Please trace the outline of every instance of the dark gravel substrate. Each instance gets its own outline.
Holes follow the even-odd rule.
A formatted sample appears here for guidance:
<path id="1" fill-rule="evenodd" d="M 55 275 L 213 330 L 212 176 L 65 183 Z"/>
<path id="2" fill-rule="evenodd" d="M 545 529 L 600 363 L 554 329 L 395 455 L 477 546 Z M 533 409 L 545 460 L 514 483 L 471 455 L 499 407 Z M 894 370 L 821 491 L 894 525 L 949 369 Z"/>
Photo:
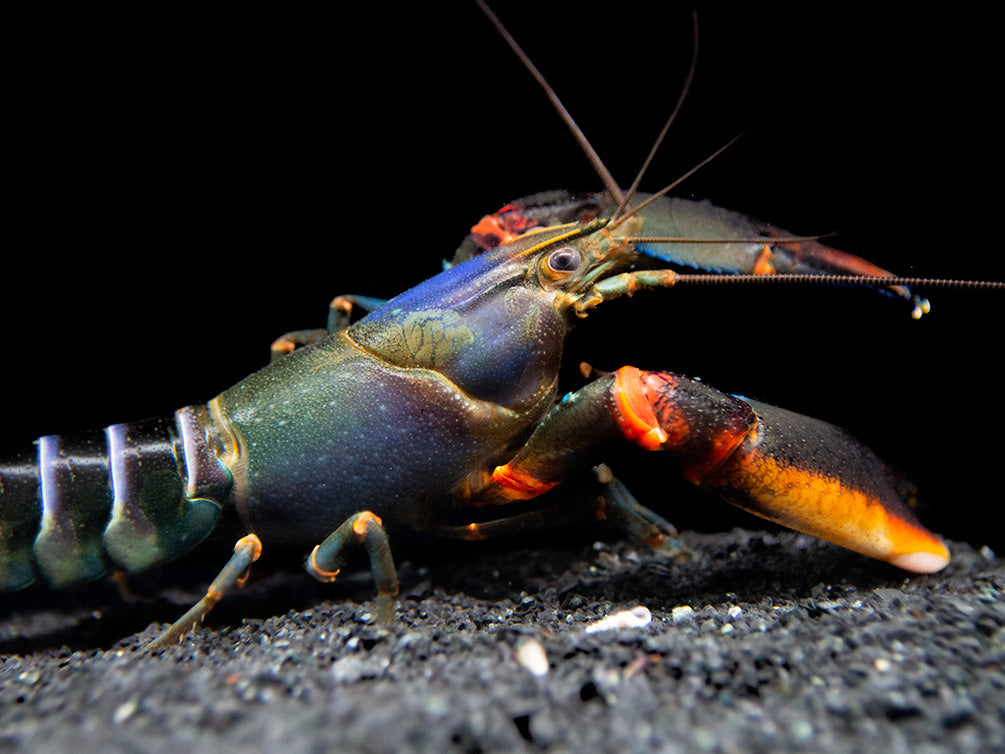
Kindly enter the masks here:
<path id="1" fill-rule="evenodd" d="M 0 630 L 0 751 L 266 751 L 285 754 L 328 751 L 529 751 L 908 752 L 1005 750 L 1005 569 L 1001 560 L 957 543 L 952 564 L 940 575 L 907 578 L 900 572 L 803 536 L 734 530 L 728 534 L 685 534 L 689 556 L 675 559 L 618 542 L 511 550 L 500 546 L 421 555 L 401 564 L 403 594 L 396 623 L 387 630 L 374 624 L 366 600 L 370 587 L 363 577 L 325 588 L 296 573 L 273 573 L 224 603 L 195 637 L 158 655 L 137 649 L 158 631 L 149 621 L 168 620 L 194 592 L 175 591 L 124 606 L 103 592 L 75 594 L 77 609 L 52 609 L 67 602 L 56 595 L 30 595 L 4 612 Z M 650 608 L 654 620 L 642 628 L 587 634 L 586 623 L 637 604 Z M 518 657 L 518 648 L 527 643 L 543 646 L 550 669 L 538 677 Z M 49 607 L 29 610 L 30 601 L 46 597 Z"/>

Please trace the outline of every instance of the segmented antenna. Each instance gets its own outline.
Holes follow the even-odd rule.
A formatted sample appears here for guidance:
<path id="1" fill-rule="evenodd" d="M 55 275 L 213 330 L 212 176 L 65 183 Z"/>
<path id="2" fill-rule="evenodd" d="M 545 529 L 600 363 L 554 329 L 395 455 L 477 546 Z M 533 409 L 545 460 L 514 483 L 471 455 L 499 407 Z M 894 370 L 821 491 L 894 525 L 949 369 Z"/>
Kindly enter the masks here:
<path id="1" fill-rule="evenodd" d="M 674 284 L 713 285 L 768 285 L 775 284 L 848 286 L 877 288 L 884 287 L 965 289 L 980 290 L 1005 290 L 1005 282 L 912 277 L 812 274 L 805 273 L 761 275 L 751 274 L 722 275 L 699 273 L 677 274 Z M 931 306 L 927 299 L 913 295 L 914 307 L 911 314 L 912 318 L 919 319 L 930 312 Z"/>
<path id="2" fill-rule="evenodd" d="M 626 201 L 625 195 L 587 138 L 547 81 L 504 26 L 483 0 L 476 0 L 476 2 L 523 64 L 543 89 L 563 121 L 572 132 L 576 140 L 585 153 L 615 203 L 619 206 Z"/>
<path id="3" fill-rule="evenodd" d="M 682 91 L 674 108 L 627 192 L 622 191 L 601 158 L 550 85 L 484 0 L 475 1 L 525 67 L 544 90 L 550 101 L 586 155 L 617 207 L 607 227 L 613 231 L 625 220 L 675 188 L 692 175 L 716 158 L 743 136 L 743 131 L 665 187 L 634 207 L 626 209 L 643 177 L 681 108 L 691 86 L 697 65 L 698 45 L 698 14 L 693 12 L 693 50 L 689 71 Z M 811 284 L 874 287 L 910 287 L 963 288 L 985 290 L 1005 290 L 1005 282 L 898 277 L 806 274 L 754 275 L 680 274 L 677 279 L 679 283 L 714 285 Z M 625 240 L 632 243 L 649 242 L 698 243 L 762 243 L 767 239 L 709 239 L 662 237 L 633 237 Z M 928 300 L 915 296 L 912 317 L 919 318 L 931 309 Z M 769 239 L 775 242 L 815 240 L 820 236 Z"/>
<path id="4" fill-rule="evenodd" d="M 687 283 L 705 285 L 754 284 L 788 284 L 805 285 L 809 284 L 872 287 L 924 287 L 954 289 L 995 290 L 1005 290 L 1005 281 L 996 281 L 887 276 L 841 275 L 802 273 L 761 275 L 757 274 L 741 274 L 729 275 L 698 273 L 682 273 L 677 276 L 675 284 Z"/>

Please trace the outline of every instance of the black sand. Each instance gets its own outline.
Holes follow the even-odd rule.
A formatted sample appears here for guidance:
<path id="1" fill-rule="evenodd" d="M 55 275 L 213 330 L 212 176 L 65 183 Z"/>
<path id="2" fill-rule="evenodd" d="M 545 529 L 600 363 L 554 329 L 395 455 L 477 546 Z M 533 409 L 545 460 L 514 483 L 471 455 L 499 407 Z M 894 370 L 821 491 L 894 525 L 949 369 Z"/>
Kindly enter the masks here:
<path id="1" fill-rule="evenodd" d="M 842 752 L 1001 751 L 1005 745 L 1005 571 L 1001 560 L 956 543 L 953 563 L 940 575 L 913 577 L 803 536 L 737 531 L 683 536 L 690 555 L 676 560 L 618 542 L 509 550 L 503 546 L 420 555 L 401 564 L 403 594 L 395 624 L 387 629 L 373 624 L 366 577 L 326 588 L 297 573 L 273 574 L 224 602 L 194 637 L 157 655 L 138 649 L 159 630 L 152 620 L 171 620 L 198 591 L 169 591 L 127 606 L 99 588 L 81 595 L 77 610 L 53 609 L 53 594 L 33 596 L 49 608 L 33 610 L 28 597 L 0 625 L 0 751 L 259 751 L 278 752 L 353 751 L 793 751 Z M 637 604 L 650 608 L 654 619 L 646 627 L 588 634 L 586 623 Z M 518 648 L 528 641 L 544 649 L 549 670 L 538 677 L 518 657 Z"/>

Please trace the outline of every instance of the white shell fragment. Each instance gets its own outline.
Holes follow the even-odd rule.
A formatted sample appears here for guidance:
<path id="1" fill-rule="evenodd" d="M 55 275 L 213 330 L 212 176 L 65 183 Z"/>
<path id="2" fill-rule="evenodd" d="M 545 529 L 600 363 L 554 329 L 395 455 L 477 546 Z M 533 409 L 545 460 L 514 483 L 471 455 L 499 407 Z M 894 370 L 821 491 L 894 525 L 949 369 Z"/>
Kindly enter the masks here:
<path id="1" fill-rule="evenodd" d="M 516 655 L 517 662 L 530 672 L 534 677 L 542 677 L 549 672 L 549 663 L 543 646 L 537 639 L 529 638 L 521 641 L 517 646 Z"/>
<path id="2" fill-rule="evenodd" d="M 671 614 L 671 619 L 674 624 L 679 624 L 691 620 L 694 616 L 694 609 L 688 605 L 673 607 Z"/>
<path id="3" fill-rule="evenodd" d="M 653 618 L 649 609 L 643 606 L 638 606 L 631 609 L 618 612 L 597 621 L 590 623 L 585 626 L 586 633 L 592 633 L 623 628 L 638 628 L 648 625 Z"/>

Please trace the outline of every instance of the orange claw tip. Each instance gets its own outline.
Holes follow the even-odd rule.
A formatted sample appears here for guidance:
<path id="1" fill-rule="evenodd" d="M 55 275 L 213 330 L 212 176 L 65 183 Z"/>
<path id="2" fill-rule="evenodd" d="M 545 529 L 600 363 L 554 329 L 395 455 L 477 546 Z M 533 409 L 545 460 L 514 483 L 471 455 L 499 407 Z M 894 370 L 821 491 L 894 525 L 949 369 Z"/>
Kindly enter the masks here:
<path id="1" fill-rule="evenodd" d="M 900 555 L 890 558 L 888 562 L 905 570 L 917 573 L 934 573 L 944 568 L 950 562 L 950 556 L 947 548 L 940 541 L 941 552 L 921 551 Z"/>

